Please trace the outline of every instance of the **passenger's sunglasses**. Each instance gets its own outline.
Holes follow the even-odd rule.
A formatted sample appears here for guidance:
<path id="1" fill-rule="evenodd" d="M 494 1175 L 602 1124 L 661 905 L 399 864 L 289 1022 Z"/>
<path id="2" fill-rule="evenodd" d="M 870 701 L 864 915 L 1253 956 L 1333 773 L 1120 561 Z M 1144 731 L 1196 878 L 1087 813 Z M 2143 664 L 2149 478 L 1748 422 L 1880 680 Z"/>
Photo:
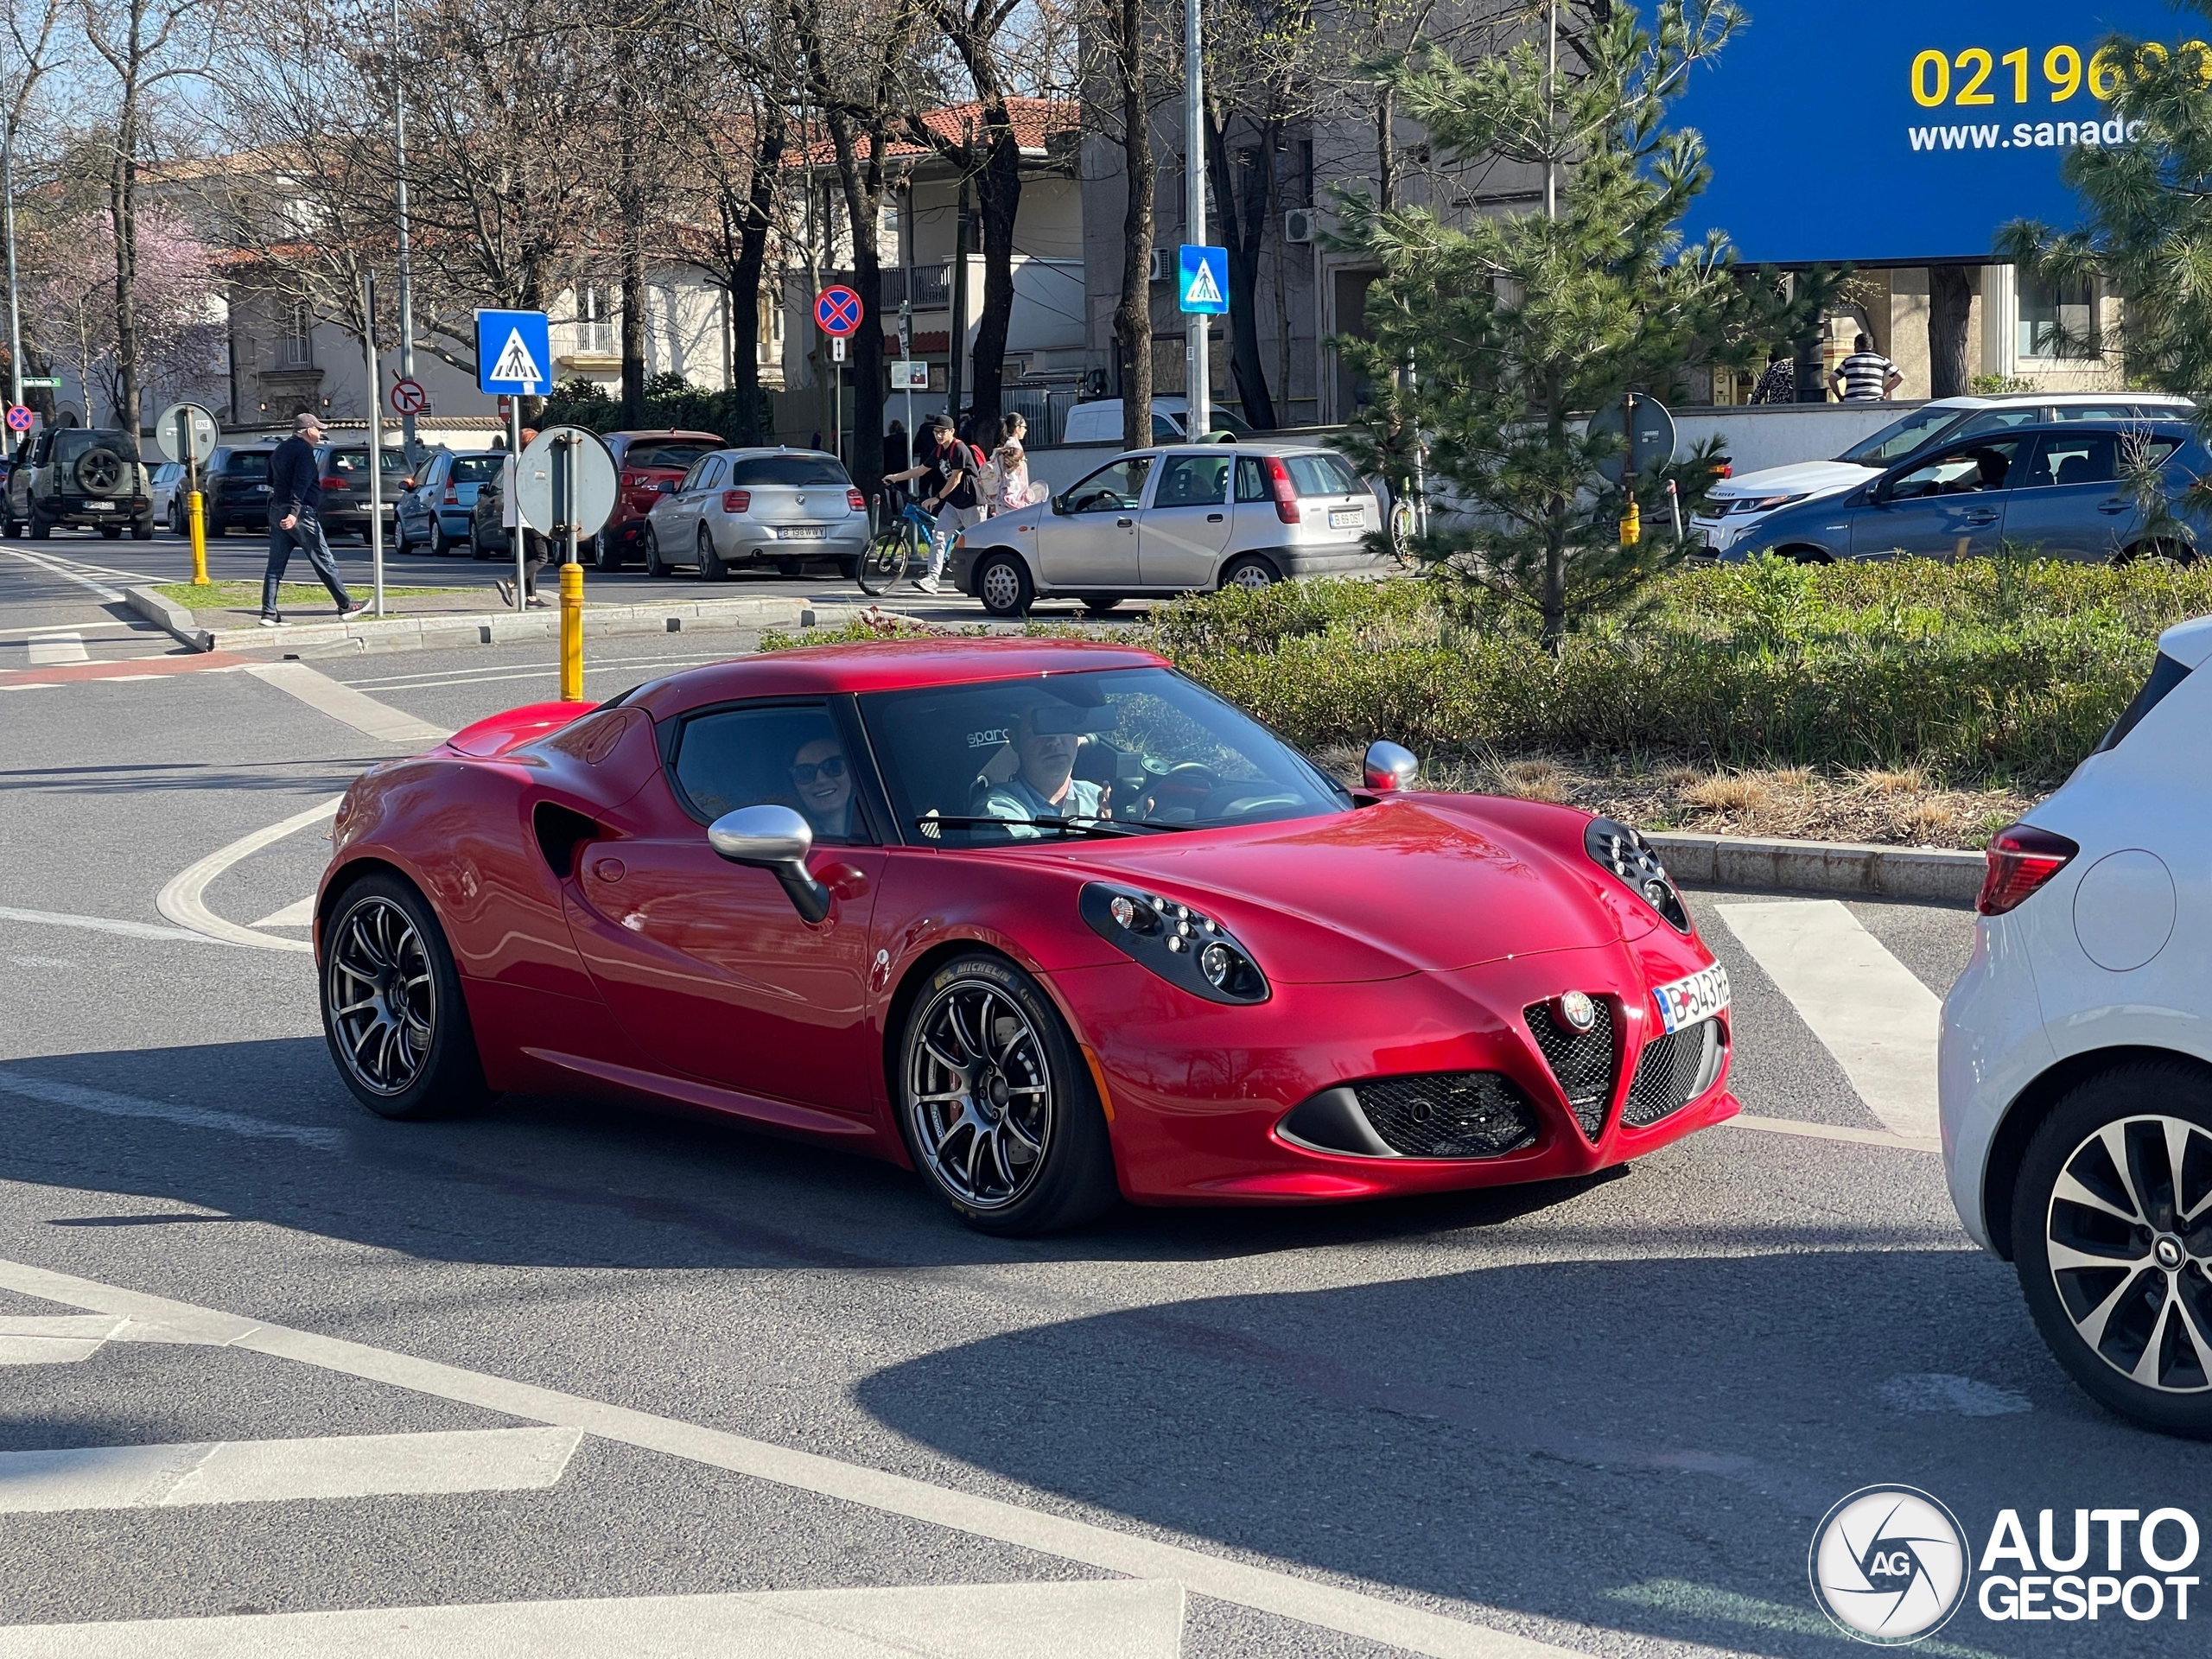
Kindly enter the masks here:
<path id="1" fill-rule="evenodd" d="M 791 766 L 791 773 L 794 782 L 803 785 L 813 782 L 818 778 L 842 779 L 847 774 L 846 759 L 841 755 L 834 755 L 819 763 L 799 763 Z"/>

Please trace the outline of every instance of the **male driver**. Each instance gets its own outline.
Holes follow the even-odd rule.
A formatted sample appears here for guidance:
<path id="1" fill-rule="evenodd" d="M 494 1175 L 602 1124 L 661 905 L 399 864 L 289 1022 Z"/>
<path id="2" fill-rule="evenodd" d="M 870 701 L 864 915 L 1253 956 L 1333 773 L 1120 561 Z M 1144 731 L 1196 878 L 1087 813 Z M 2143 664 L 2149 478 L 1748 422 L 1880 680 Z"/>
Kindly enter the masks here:
<path id="1" fill-rule="evenodd" d="M 353 601 L 338 570 L 319 521 L 321 472 L 315 451 L 324 438 L 321 422 L 311 411 L 296 416 L 294 435 L 277 446 L 270 460 L 270 504 L 269 508 L 270 546 L 258 621 L 264 628 L 284 626 L 278 605 L 279 586 L 294 548 L 302 551 L 337 605 L 340 620 L 360 614 L 368 605 Z"/>
<path id="2" fill-rule="evenodd" d="M 1100 785 L 1073 778 L 1072 769 L 1081 737 L 1075 732 L 1039 730 L 1040 715 L 1047 725 L 1074 724 L 1077 711 L 1057 699 L 1036 699 L 1024 709 L 1014 726 L 1011 741 L 1019 766 L 1012 778 L 990 787 L 981 810 L 988 816 L 1007 819 L 1098 818 L 1106 813 L 1105 796 Z M 1063 719 L 1049 718 L 1057 712 Z"/>
<path id="3" fill-rule="evenodd" d="M 1874 351 L 1872 339 L 1863 332 L 1854 336 L 1853 352 L 1828 375 L 1831 385 L 1844 402 L 1880 401 L 1892 396 L 1904 378 L 1896 363 Z"/>

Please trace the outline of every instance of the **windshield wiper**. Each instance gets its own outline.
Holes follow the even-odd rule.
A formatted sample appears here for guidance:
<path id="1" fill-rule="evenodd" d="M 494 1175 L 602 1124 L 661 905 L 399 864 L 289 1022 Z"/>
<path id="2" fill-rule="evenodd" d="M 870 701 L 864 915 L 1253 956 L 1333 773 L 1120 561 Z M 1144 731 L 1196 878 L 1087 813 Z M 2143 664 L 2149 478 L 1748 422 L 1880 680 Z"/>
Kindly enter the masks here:
<path id="1" fill-rule="evenodd" d="M 1029 827 L 1058 830 L 1096 838 L 1120 838 L 1140 834 L 1137 829 L 1115 821 L 1084 817 L 1007 817 L 992 815 L 925 815 L 913 820 L 916 826 L 925 830 L 931 824 L 963 827 L 990 825 Z"/>

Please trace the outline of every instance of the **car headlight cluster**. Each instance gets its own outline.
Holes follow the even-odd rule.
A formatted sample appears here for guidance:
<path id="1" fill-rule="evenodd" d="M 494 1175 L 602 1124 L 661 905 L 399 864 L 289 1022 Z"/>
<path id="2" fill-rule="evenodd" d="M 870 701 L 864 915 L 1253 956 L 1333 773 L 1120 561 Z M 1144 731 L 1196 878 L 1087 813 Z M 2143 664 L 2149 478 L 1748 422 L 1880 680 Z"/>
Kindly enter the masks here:
<path id="1" fill-rule="evenodd" d="M 1656 853 L 1638 831 L 1608 817 L 1594 817 L 1586 830 L 1586 849 L 1590 857 L 1627 887 L 1678 931 L 1688 935 L 1692 926 L 1680 894 Z"/>
<path id="2" fill-rule="evenodd" d="M 1079 909 L 1087 925 L 1142 966 L 1179 988 L 1214 1002 L 1239 1005 L 1264 1002 L 1271 994 L 1267 980 L 1243 947 L 1216 920 L 1187 906 L 1146 891 L 1094 881 L 1082 889 Z"/>

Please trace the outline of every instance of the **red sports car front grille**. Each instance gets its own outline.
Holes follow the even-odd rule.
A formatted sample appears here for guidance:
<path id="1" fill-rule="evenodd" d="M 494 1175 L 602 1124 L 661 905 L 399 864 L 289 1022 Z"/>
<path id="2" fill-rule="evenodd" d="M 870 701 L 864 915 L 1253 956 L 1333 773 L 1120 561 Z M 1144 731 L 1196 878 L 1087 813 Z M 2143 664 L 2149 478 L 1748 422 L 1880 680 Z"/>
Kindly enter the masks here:
<path id="1" fill-rule="evenodd" d="M 1426 1158 L 1484 1158 L 1499 1156 L 1532 1143 L 1535 1136 L 1535 1116 L 1528 1100 L 1510 1079 L 1495 1071 L 1465 1071 L 1402 1076 L 1364 1080 L 1351 1085 L 1363 1112 L 1383 1141 L 1402 1156 Z"/>
<path id="2" fill-rule="evenodd" d="M 1713 1083 L 1727 1046 L 1718 1019 L 1707 1019 L 1648 1042 L 1640 1057 L 1623 1115 L 1623 1122 L 1635 1128 L 1648 1128 L 1674 1113 Z"/>
<path id="3" fill-rule="evenodd" d="M 1563 1028 L 1553 1016 L 1549 1001 L 1532 1004 L 1523 1010 L 1528 1027 L 1558 1083 L 1580 1127 L 1593 1145 L 1600 1138 L 1613 1095 L 1618 1066 L 1613 1016 L 1610 1006 L 1603 1000 L 1595 1001 L 1600 1016 L 1590 1031 L 1580 1033 Z"/>

